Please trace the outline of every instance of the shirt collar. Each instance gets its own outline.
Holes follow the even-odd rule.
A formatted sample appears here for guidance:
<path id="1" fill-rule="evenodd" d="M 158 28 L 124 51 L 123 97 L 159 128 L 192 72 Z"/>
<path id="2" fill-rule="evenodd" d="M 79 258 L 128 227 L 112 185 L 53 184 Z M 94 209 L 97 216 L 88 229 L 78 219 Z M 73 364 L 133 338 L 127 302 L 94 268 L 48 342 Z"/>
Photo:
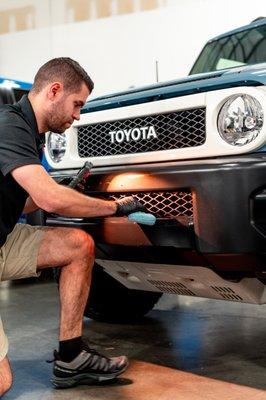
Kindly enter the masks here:
<path id="1" fill-rule="evenodd" d="M 21 110 L 22 112 L 29 124 L 32 129 L 35 133 L 36 139 L 37 137 L 40 141 L 41 140 L 41 136 L 45 136 L 44 135 L 40 135 L 38 131 L 38 127 L 35 115 L 31 104 L 29 100 L 27 95 L 23 95 L 21 99 L 18 102 L 19 106 L 20 104 Z"/>

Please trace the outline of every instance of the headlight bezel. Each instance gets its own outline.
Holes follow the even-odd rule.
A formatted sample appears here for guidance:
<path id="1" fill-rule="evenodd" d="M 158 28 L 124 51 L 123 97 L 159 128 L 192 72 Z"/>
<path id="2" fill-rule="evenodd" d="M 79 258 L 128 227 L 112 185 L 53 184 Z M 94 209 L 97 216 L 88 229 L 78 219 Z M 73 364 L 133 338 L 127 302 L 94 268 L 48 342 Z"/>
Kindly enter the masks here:
<path id="1" fill-rule="evenodd" d="M 261 102 L 253 95 L 246 93 L 236 93 L 227 97 L 221 104 L 217 117 L 217 129 L 222 140 L 231 146 L 240 147 L 247 145 L 255 141 L 260 134 L 264 124 L 264 114 Z M 233 104 L 238 102 L 242 101 L 241 106 L 245 108 L 245 113 L 240 113 L 233 116 L 229 114 L 230 107 L 233 108 Z M 241 131 L 241 126 L 238 132 L 236 126 L 242 116 L 242 129 L 244 124 L 246 128 Z M 230 122 L 232 125 L 235 116 L 234 125 L 234 128 L 230 127 Z M 249 124 L 254 126 L 247 127 L 248 123 Z M 242 111 L 238 107 L 238 111 Z M 250 115 L 247 115 L 248 111 Z"/>
<path id="2" fill-rule="evenodd" d="M 48 133 L 47 144 L 47 149 L 49 156 L 54 163 L 58 163 L 61 162 L 66 153 L 67 147 L 67 143 L 66 134 L 64 133 L 60 133 L 50 132 Z"/>

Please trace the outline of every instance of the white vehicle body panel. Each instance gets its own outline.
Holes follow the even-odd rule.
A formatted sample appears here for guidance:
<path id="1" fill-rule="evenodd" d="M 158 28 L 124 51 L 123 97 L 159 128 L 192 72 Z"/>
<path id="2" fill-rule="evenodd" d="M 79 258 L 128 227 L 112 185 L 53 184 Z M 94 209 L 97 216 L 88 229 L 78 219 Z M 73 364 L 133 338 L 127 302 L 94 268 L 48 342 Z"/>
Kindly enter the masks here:
<path id="1" fill-rule="evenodd" d="M 266 96 L 265 87 L 239 87 L 213 91 L 201 94 L 191 95 L 130 106 L 110 109 L 106 110 L 81 114 L 80 121 L 76 122 L 71 128 L 66 131 L 67 141 L 67 147 L 65 155 L 59 163 L 55 163 L 50 157 L 47 148 L 45 151 L 46 158 L 53 169 L 57 169 L 80 168 L 86 160 L 92 162 L 94 166 L 116 165 L 121 164 L 125 165 L 129 164 L 146 163 L 157 161 L 169 161 L 206 158 L 222 156 L 243 154 L 254 151 L 266 144 L 266 128 L 265 123 L 257 138 L 250 143 L 240 147 L 231 145 L 225 142 L 221 137 L 217 129 L 217 118 L 222 105 L 226 101 L 229 96 L 237 94 L 248 94 L 256 98 L 260 103 L 263 109 L 266 109 Z M 196 147 L 183 148 L 174 150 L 166 150 L 141 153 L 99 157 L 83 158 L 79 157 L 77 141 L 77 130 L 78 126 L 93 124 L 110 121 L 114 121 L 138 117 L 191 109 L 201 107 L 206 107 L 206 140 L 204 144 Z M 110 135 L 110 147 L 112 145 Z"/>

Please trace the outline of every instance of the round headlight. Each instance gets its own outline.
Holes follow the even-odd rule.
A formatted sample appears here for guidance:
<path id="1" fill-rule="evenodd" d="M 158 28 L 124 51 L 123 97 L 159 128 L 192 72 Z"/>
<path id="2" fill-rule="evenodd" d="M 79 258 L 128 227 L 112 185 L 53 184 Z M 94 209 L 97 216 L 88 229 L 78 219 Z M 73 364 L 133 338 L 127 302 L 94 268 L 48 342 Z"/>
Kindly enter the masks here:
<path id="1" fill-rule="evenodd" d="M 236 94 L 238 95 L 231 96 L 223 105 L 218 116 L 218 130 L 222 138 L 228 143 L 235 146 L 243 146 L 253 141 L 259 134 L 263 125 L 263 112 L 261 104 L 253 96 L 242 94 Z"/>
<path id="2" fill-rule="evenodd" d="M 53 161 L 57 163 L 61 161 L 66 151 L 66 135 L 63 133 L 59 133 L 61 134 L 50 132 L 48 136 L 47 148 L 50 156 Z"/>

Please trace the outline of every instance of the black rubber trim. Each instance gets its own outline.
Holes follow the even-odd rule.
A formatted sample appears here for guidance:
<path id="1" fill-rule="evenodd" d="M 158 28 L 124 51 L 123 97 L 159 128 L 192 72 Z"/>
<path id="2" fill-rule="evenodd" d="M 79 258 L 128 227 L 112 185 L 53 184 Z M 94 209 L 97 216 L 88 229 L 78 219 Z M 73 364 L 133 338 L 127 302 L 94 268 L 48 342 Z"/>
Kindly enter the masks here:
<path id="1" fill-rule="evenodd" d="M 94 168 L 88 182 L 87 191 L 100 194 L 110 191 L 109 186 L 114 180 L 123 179 L 123 174 L 134 173 L 140 177 L 126 181 L 126 185 L 119 185 L 120 193 L 156 190 L 174 190 L 182 188 L 188 188 L 192 190 L 193 194 L 194 213 L 193 220 L 194 232 L 193 245 L 196 251 L 203 253 L 248 253 L 265 252 L 266 246 L 266 240 L 264 236 L 254 225 L 252 218 L 252 203 L 253 194 L 258 192 L 261 188 L 265 187 L 266 179 L 266 156 L 262 153 L 241 156 L 225 157 L 209 160 L 186 161 L 180 162 L 158 163 L 133 166 L 121 166 L 106 168 Z M 174 242 L 177 232 L 174 228 L 171 232 L 167 231 L 161 233 L 161 244 L 165 240 L 164 236 L 168 236 L 168 240 Z M 160 241 L 157 237 L 155 246 L 159 245 Z M 65 171 L 60 171 L 62 177 Z"/>

